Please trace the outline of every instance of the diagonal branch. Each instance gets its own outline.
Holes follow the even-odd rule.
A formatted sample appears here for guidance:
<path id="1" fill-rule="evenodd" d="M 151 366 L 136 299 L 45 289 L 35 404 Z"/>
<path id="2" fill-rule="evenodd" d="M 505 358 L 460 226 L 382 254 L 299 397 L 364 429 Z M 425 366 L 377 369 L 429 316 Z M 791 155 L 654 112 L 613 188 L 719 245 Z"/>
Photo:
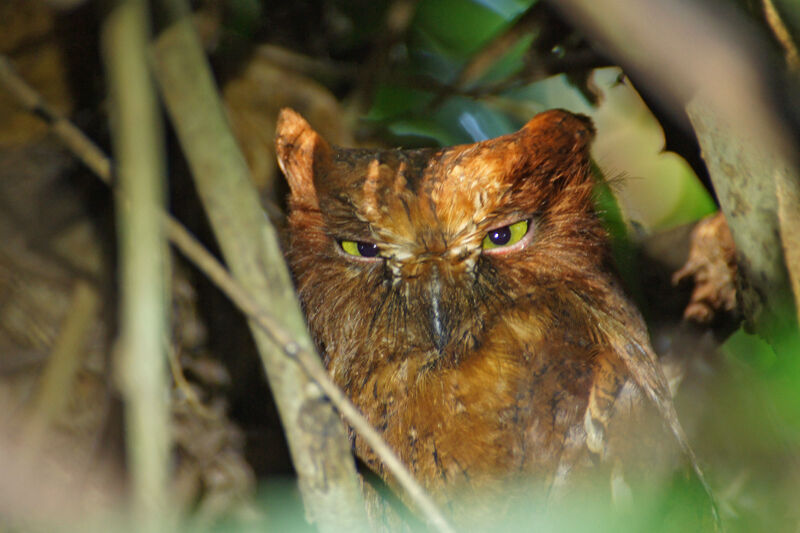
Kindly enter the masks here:
<path id="1" fill-rule="evenodd" d="M 317 355 L 311 351 L 300 348 L 292 335 L 275 321 L 228 272 L 222 264 L 179 222 L 166 212 L 160 214 L 168 239 L 219 288 L 238 307 L 279 345 L 282 358 L 287 356 L 297 361 L 304 371 L 324 392 L 331 402 L 358 434 L 362 436 L 396 479 L 410 499 L 435 530 L 444 533 L 453 532 L 452 528 L 425 491 L 402 464 L 377 431 L 333 382 L 321 364 Z M 5 57 L 0 56 L 0 85 L 14 95 L 21 106 L 47 121 L 62 141 L 106 184 L 112 185 L 111 162 L 104 153 L 76 127 L 49 107 L 32 88 L 19 78 Z M 72 147 L 81 147 L 78 151 Z"/>
<path id="2" fill-rule="evenodd" d="M 172 243 L 189 259 L 246 315 L 258 324 L 281 349 L 284 354 L 296 360 L 313 381 L 317 383 L 333 404 L 380 458 L 427 520 L 440 532 L 454 531 L 429 497 L 374 428 L 332 380 L 314 353 L 301 347 L 285 329 L 253 299 L 216 259 L 181 225 L 170 218 L 164 218 Z"/>
<path id="3" fill-rule="evenodd" d="M 189 16 L 184 16 L 178 5 L 178 13 L 156 39 L 151 48 L 152 65 L 160 91 L 191 170 L 197 190 L 223 254 L 234 276 L 261 307 L 281 317 L 281 324 L 304 350 L 314 350 L 279 246 L 278 237 L 261 208 L 244 159 L 230 131 L 210 70 Z M 250 325 L 285 431 L 303 500 L 310 520 L 322 531 L 363 530 L 366 524 L 366 515 L 349 443 L 341 421 L 320 390 L 294 361 L 285 357 L 279 346 L 252 321 Z"/>

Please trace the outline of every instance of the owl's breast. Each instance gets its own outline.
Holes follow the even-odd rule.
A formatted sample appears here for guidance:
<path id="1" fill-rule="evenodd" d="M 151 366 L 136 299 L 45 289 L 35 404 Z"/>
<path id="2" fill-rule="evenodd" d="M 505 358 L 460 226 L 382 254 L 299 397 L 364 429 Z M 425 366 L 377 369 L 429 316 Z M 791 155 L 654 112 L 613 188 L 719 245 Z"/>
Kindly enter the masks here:
<path id="1" fill-rule="evenodd" d="M 497 322 L 478 349 L 456 367 L 425 369 L 425 354 L 413 354 L 394 364 L 379 368 L 359 392 L 351 391 L 351 396 L 415 475 L 436 495 L 449 494 L 451 490 L 483 490 L 514 477 L 532 477 L 546 483 L 552 481 L 568 447 L 585 449 L 583 423 L 595 371 L 595 350 L 573 341 L 576 331 L 568 340 L 559 340 L 549 328 L 528 316 L 517 313 Z M 356 439 L 358 454 L 378 472 L 385 475 L 378 460 L 364 443 Z"/>

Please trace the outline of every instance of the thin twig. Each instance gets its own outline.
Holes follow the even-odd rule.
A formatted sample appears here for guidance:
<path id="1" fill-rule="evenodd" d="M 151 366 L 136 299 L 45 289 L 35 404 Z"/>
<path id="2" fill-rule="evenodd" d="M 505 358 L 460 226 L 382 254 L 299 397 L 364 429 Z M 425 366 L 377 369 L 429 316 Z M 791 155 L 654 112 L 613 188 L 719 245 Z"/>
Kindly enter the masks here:
<path id="1" fill-rule="evenodd" d="M 33 402 L 31 420 L 27 427 L 24 440 L 26 455 L 33 459 L 37 457 L 49 426 L 59 415 L 67 403 L 69 394 L 72 390 L 74 380 L 85 357 L 84 347 L 88 332 L 94 321 L 100 301 L 96 289 L 83 280 L 79 280 L 73 289 L 71 302 L 58 336 L 46 361 L 46 365 L 39 380 Z"/>
<path id="2" fill-rule="evenodd" d="M 351 81 L 358 73 L 359 69 L 355 63 L 336 62 L 329 59 L 322 59 L 309 56 L 273 44 L 266 44 L 256 47 L 255 55 L 283 68 L 317 79 L 340 81 Z"/>
<path id="3" fill-rule="evenodd" d="M 762 0 L 765 19 L 773 34 L 784 50 L 786 62 L 790 70 L 796 72 L 800 71 L 800 51 L 794 41 L 773 0 Z"/>
<path id="4" fill-rule="evenodd" d="M 383 439 L 352 403 L 333 382 L 315 355 L 305 350 L 298 350 L 297 345 L 289 334 L 274 322 L 270 315 L 259 306 L 216 258 L 178 221 L 163 211 L 161 217 L 168 239 L 194 264 L 247 316 L 252 319 L 280 345 L 283 353 L 296 360 L 310 377 L 325 393 L 333 404 L 369 445 L 393 475 L 423 516 L 439 532 L 449 532 L 454 531 L 430 497 L 399 460 Z M 110 184 L 110 164 L 107 158 L 78 128 L 73 127 L 70 134 L 79 137 L 79 142 L 91 144 L 105 164 L 95 165 L 83 160 L 105 183 Z M 0 68 L 0 85 L 8 86 L 9 79 L 36 94 L 13 70 Z M 9 63 L 0 55 L 0 66 Z M 70 148 L 76 139 L 71 139 L 66 144 Z M 24 101 L 20 101 L 29 111 L 35 108 L 26 106 Z M 59 116 L 60 121 L 68 122 Z M 57 132 L 63 140 L 62 133 Z"/>
<path id="5" fill-rule="evenodd" d="M 9 59 L 5 55 L 0 55 L 0 83 L 17 101 L 23 108 L 42 119 L 51 126 L 54 132 L 69 149 L 88 167 L 107 184 L 111 184 L 111 162 L 103 153 L 83 132 L 62 116 L 44 101 L 38 93 L 17 75 Z"/>
<path id="6" fill-rule="evenodd" d="M 215 420 L 219 417 L 203 404 L 196 391 L 191 385 L 185 376 L 183 369 L 173 346 L 167 349 L 169 365 L 175 386 L 180 392 L 191 409 L 200 417 L 206 420 Z"/>

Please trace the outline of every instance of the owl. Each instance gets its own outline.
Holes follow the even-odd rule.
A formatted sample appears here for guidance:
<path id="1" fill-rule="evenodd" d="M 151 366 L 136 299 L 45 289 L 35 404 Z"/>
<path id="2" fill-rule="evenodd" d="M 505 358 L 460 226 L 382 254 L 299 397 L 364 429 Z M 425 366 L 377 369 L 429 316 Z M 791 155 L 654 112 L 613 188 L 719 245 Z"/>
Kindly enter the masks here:
<path id="1" fill-rule="evenodd" d="M 685 443 L 663 374 L 652 350 L 644 322 L 615 277 L 606 234 L 593 206 L 594 177 L 591 172 L 589 148 L 595 132 L 589 118 L 557 109 L 539 114 L 516 133 L 477 143 L 440 149 L 388 150 L 345 149 L 330 145 L 300 116 L 287 108 L 279 117 L 276 142 L 279 164 L 289 183 L 287 255 L 308 325 L 330 375 L 381 434 L 406 466 L 439 502 L 446 506 L 455 495 L 499 491 L 512 479 L 533 479 L 548 495 L 604 463 L 612 476 L 619 465 L 614 456 L 628 436 L 613 436 L 614 421 L 643 403 L 654 406 L 681 443 Z M 393 481 L 380 460 L 357 434 L 352 435 L 356 455 L 392 486 Z"/>

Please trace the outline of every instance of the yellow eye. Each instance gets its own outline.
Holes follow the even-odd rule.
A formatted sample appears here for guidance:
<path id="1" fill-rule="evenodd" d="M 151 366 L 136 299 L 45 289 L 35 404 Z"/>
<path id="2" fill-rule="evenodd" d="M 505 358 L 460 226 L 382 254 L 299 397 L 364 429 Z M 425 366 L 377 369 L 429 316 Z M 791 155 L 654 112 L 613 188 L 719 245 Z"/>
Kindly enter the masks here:
<path id="1" fill-rule="evenodd" d="M 528 220 L 523 220 L 510 225 L 494 229 L 488 232 L 482 242 L 482 249 L 487 250 L 510 246 L 520 241 L 526 234 L 528 230 Z"/>
<path id="2" fill-rule="evenodd" d="M 377 257 L 379 250 L 377 244 L 360 241 L 341 240 L 340 244 L 342 248 L 347 254 L 359 257 Z"/>

